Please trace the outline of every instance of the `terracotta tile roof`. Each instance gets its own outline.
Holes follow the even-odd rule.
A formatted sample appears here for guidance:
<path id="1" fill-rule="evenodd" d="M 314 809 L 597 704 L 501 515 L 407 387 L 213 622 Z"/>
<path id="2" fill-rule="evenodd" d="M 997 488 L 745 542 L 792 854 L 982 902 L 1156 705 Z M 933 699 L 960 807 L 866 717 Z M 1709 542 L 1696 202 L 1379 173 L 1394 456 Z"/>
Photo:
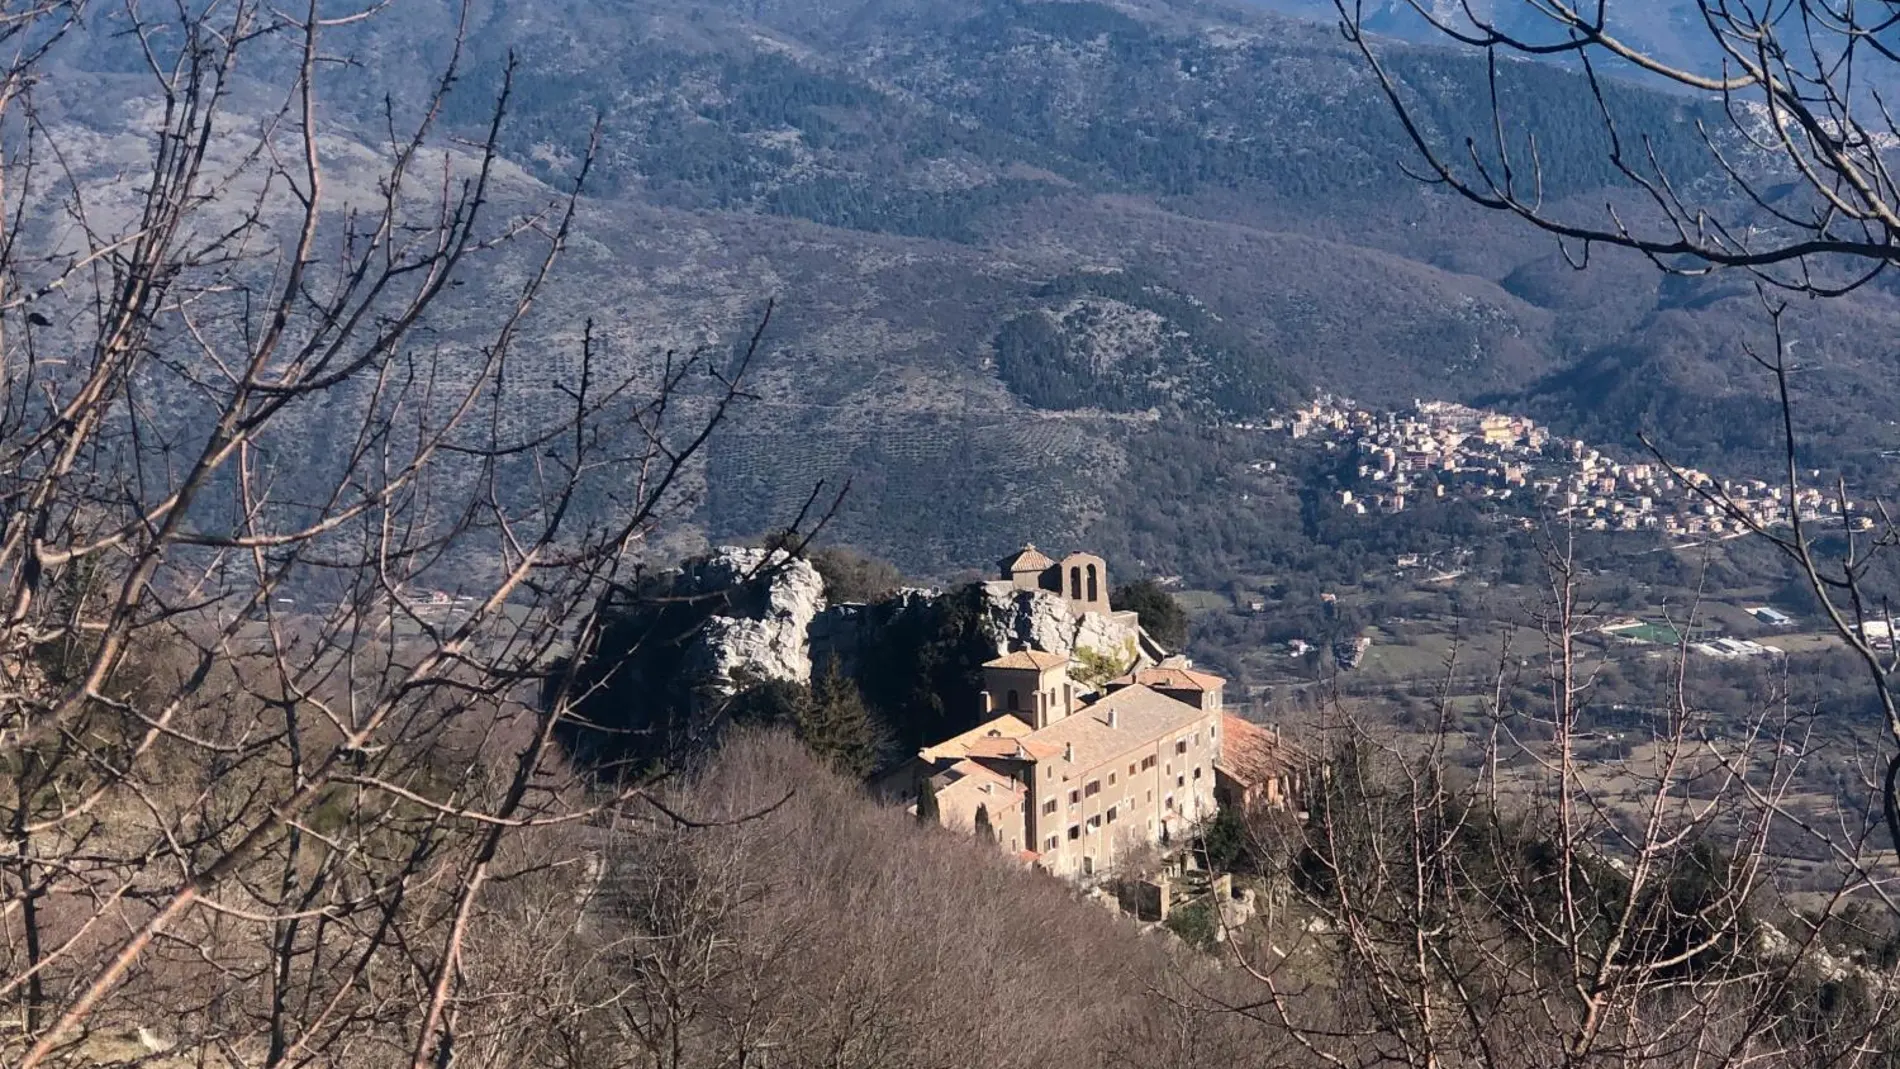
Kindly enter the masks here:
<path id="1" fill-rule="evenodd" d="M 1222 746 L 1216 767 L 1239 782 L 1253 787 L 1273 776 L 1302 769 L 1311 762 L 1311 757 L 1303 748 L 1282 740 L 1276 733 L 1233 714 L 1224 714 L 1222 718 Z"/>
<path id="2" fill-rule="evenodd" d="M 1005 714 L 922 750 L 919 755 L 927 762 L 958 759 L 970 755 L 974 747 L 993 744 L 993 740 L 1008 740 L 1020 738 L 1031 733 L 1031 725 L 1012 715 Z"/>
<path id="3" fill-rule="evenodd" d="M 1033 544 L 1025 543 L 1022 549 L 998 562 L 1005 573 L 1029 570 L 1040 572 L 1054 566 L 1056 562 L 1035 548 Z"/>
<path id="4" fill-rule="evenodd" d="M 964 755 L 970 758 L 999 760 L 1030 761 L 1046 759 L 1052 756 L 1060 756 L 1060 747 L 1023 738 L 1013 737 L 1000 737 L 977 740 L 968 747 Z"/>
<path id="5" fill-rule="evenodd" d="M 1028 758 L 1028 755 L 1019 739 L 1012 737 L 997 737 L 999 738 L 980 739 L 970 743 L 965 752 L 966 756 L 974 758 L 986 758 L 1007 760 Z"/>
<path id="6" fill-rule="evenodd" d="M 953 788 L 959 785 L 968 784 L 974 789 L 986 794 L 998 791 L 1008 795 L 1021 795 L 1027 792 L 1025 786 L 1013 778 L 996 772 L 977 762 L 967 759 L 954 763 L 943 775 L 951 778 L 949 786 Z"/>
<path id="7" fill-rule="evenodd" d="M 1222 688 L 1226 681 L 1221 677 L 1207 673 L 1178 667 L 1148 667 L 1136 670 L 1110 681 L 1110 685 L 1145 685 L 1154 689 L 1204 691 Z"/>
<path id="8" fill-rule="evenodd" d="M 988 668 L 1045 670 L 1067 664 L 1070 657 L 1037 650 L 1023 650 L 1013 652 L 985 663 L 983 667 Z"/>
<path id="9" fill-rule="evenodd" d="M 1059 760 L 1073 749 L 1071 768 L 1080 773 L 1138 748 L 1151 745 L 1206 718 L 1208 714 L 1183 702 L 1142 685 L 1132 685 L 1120 689 L 1068 717 L 1034 732 L 1024 740 L 1025 746 L 1051 748 L 1054 752 L 1048 760 Z M 1107 726 L 1111 709 L 1116 714 L 1116 728 Z"/>
<path id="10" fill-rule="evenodd" d="M 992 820 L 1001 819 L 1008 810 L 1021 806 L 1027 792 L 1025 787 L 1014 779 L 999 774 L 973 761 L 963 760 L 933 778 L 939 782 L 936 795 L 946 826 L 959 826 L 972 823 L 979 806 L 987 807 Z"/>

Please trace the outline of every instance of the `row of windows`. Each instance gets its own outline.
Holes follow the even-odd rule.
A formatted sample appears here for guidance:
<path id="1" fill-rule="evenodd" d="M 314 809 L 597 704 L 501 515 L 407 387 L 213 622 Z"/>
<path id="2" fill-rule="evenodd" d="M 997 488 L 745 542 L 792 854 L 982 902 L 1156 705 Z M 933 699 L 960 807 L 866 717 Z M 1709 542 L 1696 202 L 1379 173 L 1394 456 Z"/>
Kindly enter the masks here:
<path id="1" fill-rule="evenodd" d="M 1084 798 L 1097 796 L 1103 787 L 1100 779 L 1087 781 L 1082 789 L 1073 789 L 1069 792 L 1068 801 L 1071 806 L 1079 805 Z M 1137 774 L 1138 768 L 1143 771 L 1153 769 L 1157 762 L 1153 755 L 1142 757 L 1139 766 L 1131 763 L 1127 772 L 1131 777 Z M 1056 797 L 1044 801 L 1041 811 L 1044 816 L 1054 816 L 1057 812 L 1061 803 Z M 1177 742 L 1177 753 L 1185 753 L 1188 741 L 1184 739 Z M 1112 787 L 1117 783 L 1115 772 L 1109 772 L 1106 783 Z M 1177 787 L 1185 787 L 1187 776 L 1175 776 Z M 1201 768 L 1197 766 L 1192 769 L 1192 779 L 1201 779 Z M 1148 791 L 1146 801 L 1153 803 L 1153 791 Z M 1052 772 L 1053 768 L 1045 768 L 1045 776 Z M 1171 763 L 1164 771 L 1172 773 Z M 1198 744 L 1198 731 L 1193 739 Z M 1071 840 L 1077 836 L 1072 833 Z"/>
<path id="2" fill-rule="evenodd" d="M 1121 810 L 1131 807 L 1133 803 L 1131 798 L 1122 798 L 1104 812 L 1107 822 L 1112 823 L 1116 821 Z M 1059 802 L 1055 799 L 1050 799 L 1043 804 L 1042 811 L 1043 815 L 1052 816 L 1056 814 Z M 1146 792 L 1146 802 L 1151 805 L 1155 794 L 1151 790 Z M 1073 834 L 1069 838 L 1076 838 Z M 1092 821 L 1100 818 L 1091 818 Z"/>
<path id="3" fill-rule="evenodd" d="M 1070 825 L 1066 833 L 1069 840 L 1074 841 L 1080 838 L 1085 831 L 1089 834 L 1093 834 L 1101 829 L 1105 822 L 1109 824 L 1116 822 L 1119 814 L 1118 807 L 1111 807 L 1103 814 L 1098 814 L 1090 817 L 1082 824 Z M 1056 840 L 1052 837 L 1049 841 L 1054 844 Z"/>
<path id="4" fill-rule="evenodd" d="M 1069 801 L 1071 805 L 1078 804 L 1085 798 L 1099 794 L 1102 788 L 1102 781 L 1098 779 L 1087 781 L 1082 789 L 1069 791 Z M 1142 759 L 1139 768 L 1143 770 L 1152 769 L 1156 763 L 1153 755 Z M 1044 805 L 1043 813 L 1054 814 L 1058 803 L 1052 799 Z M 1107 777 L 1107 786 L 1114 787 L 1117 782 L 1117 774 L 1111 771 Z M 1131 777 L 1137 774 L 1137 765 L 1131 763 L 1128 770 Z"/>
<path id="5" fill-rule="evenodd" d="M 1011 712 L 1021 711 L 1021 695 L 1017 689 L 1009 689 L 1006 693 L 1005 701 L 1006 711 Z M 1052 688 L 1046 693 L 1046 701 L 1049 706 L 1055 706 L 1057 692 Z"/>
<path id="6" fill-rule="evenodd" d="M 1190 736 L 1185 736 L 1176 740 L 1175 753 L 1185 755 L 1190 745 L 1197 747 L 1201 744 L 1200 732 L 1196 731 Z M 1218 740 L 1218 730 L 1210 727 L 1209 732 L 1210 742 Z"/>

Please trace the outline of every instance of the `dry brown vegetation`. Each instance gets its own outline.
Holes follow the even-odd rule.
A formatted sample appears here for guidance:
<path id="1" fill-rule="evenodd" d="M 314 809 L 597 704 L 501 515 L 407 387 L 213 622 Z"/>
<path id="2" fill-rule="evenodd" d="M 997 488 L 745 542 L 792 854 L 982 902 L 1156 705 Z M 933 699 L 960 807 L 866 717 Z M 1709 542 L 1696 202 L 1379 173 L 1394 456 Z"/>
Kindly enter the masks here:
<path id="1" fill-rule="evenodd" d="M 872 805 L 855 785 L 828 772 L 786 734 L 755 734 L 728 743 L 704 774 L 666 795 L 672 809 L 721 823 L 710 830 L 639 821 L 618 827 L 600 898 L 600 928 L 622 940 L 612 970 L 628 987 L 627 1002 L 599 1021 L 604 1036 L 634 1034 L 654 1065 L 1009 1066 L 1185 1065 L 1207 1056 L 1235 1064 L 1270 1064 L 1275 1047 L 1246 1021 L 1169 998 L 1192 982 L 1220 981 L 1218 970 L 1161 933 L 1146 933 L 1063 884 L 951 833 L 920 827 L 903 812 Z"/>
<path id="2" fill-rule="evenodd" d="M 1888 898 L 1867 854 L 1876 812 L 1814 827 L 1790 784 L 1802 752 L 1801 718 L 1767 707 L 1741 743 L 1713 739 L 1678 689 L 1646 765 L 1626 769 L 1647 794 L 1637 819 L 1602 804 L 1570 745 L 1579 696 L 1574 570 L 1553 558 L 1545 728 L 1555 739 L 1510 807 L 1495 773 L 1454 783 L 1441 745 L 1399 753 L 1347 725 L 1311 822 L 1278 825 L 1266 868 L 1304 901 L 1280 926 L 1236 931 L 1224 957 L 1198 957 L 1004 858 L 875 807 L 782 735 L 738 736 L 704 767 L 664 777 L 573 768 L 554 748 L 604 617 L 699 484 L 701 449 L 745 393 L 758 341 L 610 374 L 587 324 L 540 330 L 572 342 L 526 405 L 520 340 L 567 245 L 585 177 L 547 204 L 505 198 L 497 137 L 513 87 L 503 76 L 483 142 L 448 146 L 435 126 L 458 72 L 452 59 L 426 99 L 407 102 L 339 195 L 324 95 L 351 74 L 325 62 L 324 35 L 354 15 L 243 4 L 122 13 L 155 99 L 149 168 L 133 181 L 72 170 L 33 102 L 46 55 L 85 12 L 77 0 L 30 0 L 0 15 L 0 603 L 0 1065 L 648 1067 L 1130 1065 L 1700 1066 L 1892 1064 L 1895 961 L 1879 946 L 1844 966 L 1831 958 L 1856 901 Z M 1780 895 L 1767 843 L 1793 832 L 1834 858 L 1833 883 L 1799 903 Z M 1799 527 L 1783 548 L 1807 565 L 1845 640 L 1863 611 L 1855 570 L 1822 574 Z M 232 73 L 253 57 L 286 77 L 260 119 L 231 122 Z M 1523 713 L 1494 702 L 1494 754 Z M 444 299 L 470 278 L 489 289 L 483 301 Z M 1862 647 L 1877 684 L 1894 666 Z M 788 515 L 794 548 L 814 524 Z"/>
<path id="3" fill-rule="evenodd" d="M 1900 1041 L 1900 938 L 1880 791 L 1869 783 L 1860 810 L 1816 809 L 1799 784 L 1815 738 L 1812 716 L 1767 693 L 1745 724 L 1698 705 L 1681 683 L 1686 643 L 1639 754 L 1607 765 L 1584 755 L 1590 734 L 1578 728 L 1593 682 L 1578 652 L 1579 578 L 1573 560 L 1553 545 L 1536 671 L 1545 698 L 1526 705 L 1506 683 L 1521 671 L 1517 657 L 1500 658 L 1495 691 L 1455 727 L 1449 667 L 1437 727 L 1399 736 L 1342 707 L 1330 707 L 1310 737 L 1330 755 L 1304 820 L 1266 814 L 1252 826 L 1256 864 L 1283 879 L 1309 926 L 1234 939 L 1232 960 L 1264 990 L 1243 1013 L 1289 1031 L 1313 1057 L 1330 1064 L 1529 1066 L 1890 1065 Z M 1312 998 L 1317 986 L 1338 996 L 1327 1008 Z"/>
<path id="4" fill-rule="evenodd" d="M 238 5 L 121 11 L 125 42 L 154 101 L 145 171 L 137 176 L 78 167 L 34 100 L 50 56 L 88 14 L 84 3 L 50 0 L 0 9 L 0 563 L 0 1004 L 0 1059 L 9 1065 L 90 1064 L 131 1052 L 229 1064 L 450 1064 L 469 1035 L 489 1043 L 494 1065 L 520 1062 L 483 1028 L 503 991 L 482 984 L 506 960 L 511 985 L 552 941 L 476 958 L 471 948 L 547 922 L 527 912 L 497 928 L 485 902 L 533 887 L 532 903 L 586 859 L 536 834 L 580 824 L 639 795 L 637 782 L 594 790 L 554 759 L 553 731 L 576 697 L 570 652 L 591 647 L 605 599 L 689 494 L 701 447 L 738 398 L 758 342 L 608 374 L 589 325 L 577 325 L 536 405 L 522 405 L 519 340 L 568 241 L 586 167 L 565 196 L 524 203 L 495 147 L 513 87 L 511 70 L 496 85 L 485 141 L 455 145 L 436 128 L 458 68 L 437 70 L 434 92 L 391 115 L 378 148 L 337 158 L 326 97 L 351 75 L 326 63 L 322 40 L 356 15 Z M 495 288 L 487 302 L 442 300 L 472 276 Z M 284 73 L 271 92 L 240 75 Z M 238 95 L 264 112 L 234 115 Z"/>

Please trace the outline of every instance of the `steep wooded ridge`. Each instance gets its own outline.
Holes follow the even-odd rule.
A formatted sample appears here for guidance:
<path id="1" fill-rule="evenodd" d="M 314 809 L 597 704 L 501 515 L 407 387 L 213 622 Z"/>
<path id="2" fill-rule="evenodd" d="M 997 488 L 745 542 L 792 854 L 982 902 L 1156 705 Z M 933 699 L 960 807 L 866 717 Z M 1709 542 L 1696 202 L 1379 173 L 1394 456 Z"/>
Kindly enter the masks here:
<path id="1" fill-rule="evenodd" d="M 711 451 L 699 524 L 711 538 L 753 534 L 785 519 L 819 479 L 856 481 L 834 534 L 927 573 L 1027 536 L 1053 544 L 1138 544 L 1124 489 L 1204 495 L 1217 475 L 1156 466 L 1156 433 L 1255 414 L 1319 388 L 1379 403 L 1440 396 L 1526 410 L 1566 430 L 1625 443 L 1646 425 L 1689 461 L 1756 448 L 1764 385 L 1730 375 L 1746 287 L 1660 285 L 1645 263 L 1605 256 L 1577 275 L 1546 240 L 1471 209 L 1402 175 L 1395 123 L 1368 75 L 1328 26 L 1198 3 L 763 0 L 745 3 L 501 0 L 468 8 L 465 63 L 448 119 L 477 130 L 510 55 L 516 72 L 503 141 L 523 200 L 573 179 L 596 115 L 603 137 L 579 240 L 536 321 L 550 337 L 571 339 L 586 316 L 620 360 L 638 360 L 743 334 L 776 299 L 759 399 Z M 423 99 L 422 79 L 448 56 L 459 8 L 419 0 L 331 34 L 326 47 L 364 72 L 352 96 L 325 105 L 373 142 L 383 102 Z M 1506 63 L 1500 91 L 1521 134 L 1537 136 L 1546 197 L 1619 198 L 1594 106 L 1555 68 Z M 1900 303 L 1872 289 L 1844 302 L 1803 353 L 1825 370 L 1799 385 L 1817 398 L 1856 395 L 1856 416 L 1830 428 L 1846 461 L 1892 446 L 1885 360 L 1844 342 L 1891 333 Z M 1490 120 L 1481 59 L 1395 44 L 1389 61 L 1447 129 L 1485 130 Z M 1649 135 L 1672 175 L 1715 181 L 1689 131 L 1713 104 L 1612 86 L 1608 98 L 1629 140 Z M 141 61 L 104 15 L 82 60 L 96 76 L 62 99 L 70 121 L 124 131 L 95 89 Z M 504 295 L 507 278 L 473 279 L 468 294 Z M 544 385 L 525 373 L 526 405 Z"/>

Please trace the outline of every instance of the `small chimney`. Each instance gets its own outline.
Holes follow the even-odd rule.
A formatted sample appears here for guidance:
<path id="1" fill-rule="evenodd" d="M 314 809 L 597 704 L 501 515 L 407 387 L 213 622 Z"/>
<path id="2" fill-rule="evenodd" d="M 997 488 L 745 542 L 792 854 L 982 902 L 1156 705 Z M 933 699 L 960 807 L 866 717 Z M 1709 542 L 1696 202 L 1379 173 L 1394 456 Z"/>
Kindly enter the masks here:
<path id="1" fill-rule="evenodd" d="M 1064 752 L 1064 760 L 1067 762 L 1073 762 L 1074 758 L 1073 744 L 1072 743 L 1065 743 Z"/>
<path id="2" fill-rule="evenodd" d="M 1112 708 L 1107 711 L 1107 726 L 1111 729 L 1117 729 L 1119 725 L 1118 711 Z"/>

